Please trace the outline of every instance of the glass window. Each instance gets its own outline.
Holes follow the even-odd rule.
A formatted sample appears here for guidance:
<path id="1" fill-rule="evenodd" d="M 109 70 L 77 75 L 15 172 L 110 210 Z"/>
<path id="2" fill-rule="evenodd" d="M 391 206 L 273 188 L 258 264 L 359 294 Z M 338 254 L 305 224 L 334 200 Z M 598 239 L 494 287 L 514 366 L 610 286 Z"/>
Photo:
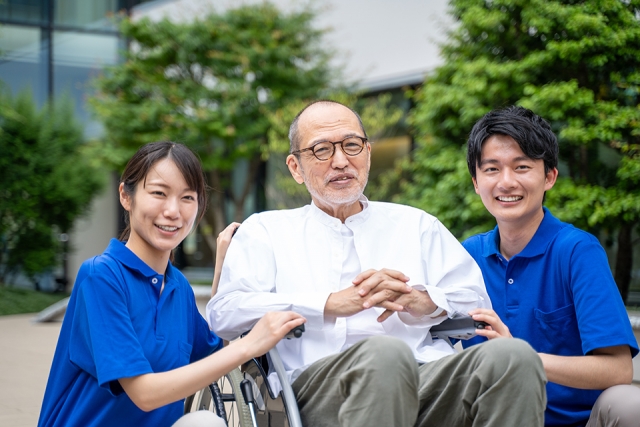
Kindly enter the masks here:
<path id="1" fill-rule="evenodd" d="M 396 160 L 408 156 L 411 148 L 411 140 L 409 136 L 403 135 L 375 140 L 372 144 L 371 158 L 370 179 L 374 179 L 382 172 L 392 169 Z"/>
<path id="2" fill-rule="evenodd" d="M 4 0 L 0 2 L 0 19 L 4 21 L 8 21 L 35 24 L 42 24 L 46 22 L 48 0 Z"/>
<path id="3" fill-rule="evenodd" d="M 54 17 L 54 25 L 60 25 L 99 29 L 111 28 L 115 29 L 114 23 L 111 17 L 119 11 L 119 0 L 86 1 L 88 0 L 55 0 Z"/>
<path id="4" fill-rule="evenodd" d="M 47 44 L 41 40 L 41 32 L 39 28 L 26 27 L 7 25 L 1 25 L 0 30 L 0 80 L 15 94 L 26 89 L 32 92 L 37 103 L 41 105 L 47 100 L 47 63 L 48 49 Z"/>
<path id="5" fill-rule="evenodd" d="M 58 97 L 65 94 L 73 99 L 78 119 L 85 123 L 87 136 L 94 136 L 99 130 L 98 124 L 91 120 L 91 114 L 87 107 L 86 100 L 91 91 L 90 80 L 101 72 L 102 68 L 117 63 L 120 43 L 118 35 L 102 35 L 62 31 L 53 31 L 53 51 L 54 95 Z"/>

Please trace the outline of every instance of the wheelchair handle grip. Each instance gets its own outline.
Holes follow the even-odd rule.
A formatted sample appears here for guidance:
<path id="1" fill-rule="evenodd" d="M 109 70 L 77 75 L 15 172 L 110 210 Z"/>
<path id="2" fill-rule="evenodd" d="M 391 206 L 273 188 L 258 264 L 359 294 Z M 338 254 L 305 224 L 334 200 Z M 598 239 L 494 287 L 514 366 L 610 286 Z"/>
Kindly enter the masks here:
<path id="1" fill-rule="evenodd" d="M 253 390 L 252 385 L 250 381 L 246 379 L 244 379 L 240 384 L 241 391 L 244 399 L 247 405 L 256 403 L 255 398 L 253 394 Z"/>
<path id="2" fill-rule="evenodd" d="M 284 338 L 288 339 L 295 338 L 300 338 L 305 330 L 304 324 L 302 324 L 294 328 L 288 333 L 286 334 Z"/>

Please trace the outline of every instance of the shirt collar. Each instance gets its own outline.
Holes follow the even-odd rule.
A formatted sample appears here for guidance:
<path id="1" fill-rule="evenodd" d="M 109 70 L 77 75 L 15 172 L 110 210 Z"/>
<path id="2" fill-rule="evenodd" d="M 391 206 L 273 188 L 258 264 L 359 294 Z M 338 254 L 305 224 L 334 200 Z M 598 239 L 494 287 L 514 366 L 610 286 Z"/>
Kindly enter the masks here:
<path id="1" fill-rule="evenodd" d="M 553 216 L 547 208 L 543 206 L 544 217 L 533 237 L 521 252 L 512 257 L 526 257 L 528 258 L 543 254 L 554 237 L 563 226 L 563 223 Z M 487 239 L 484 246 L 483 256 L 486 257 L 493 255 L 501 256 L 499 248 L 500 239 L 498 225 L 491 232 L 486 235 Z"/>
<path id="2" fill-rule="evenodd" d="M 154 270 L 143 261 L 133 252 L 123 242 L 113 238 L 104 252 L 129 268 L 137 271 L 146 277 L 163 276 Z M 171 277 L 172 276 L 171 271 L 173 267 L 169 261 L 165 274 L 166 278 Z"/>
<path id="3" fill-rule="evenodd" d="M 533 257 L 544 253 L 549 245 L 553 238 L 563 226 L 563 223 L 553 216 L 547 208 L 543 207 L 544 217 L 533 237 L 527 245 L 517 256 L 524 257 Z"/>
<path id="4" fill-rule="evenodd" d="M 485 239 L 482 255 L 485 257 L 488 257 L 492 255 L 500 255 L 499 246 L 499 229 L 497 225 L 493 230 L 489 232 L 484 235 Z"/>
<path id="5" fill-rule="evenodd" d="M 316 206 L 313 200 L 310 205 L 311 207 L 311 215 L 318 221 L 327 226 L 334 228 L 340 228 L 341 224 L 342 224 L 340 220 L 328 214 Z M 361 195 L 358 200 L 362 206 L 362 210 L 359 212 L 347 218 L 345 223 L 349 225 L 364 222 L 370 215 L 369 200 L 363 195 Z"/>

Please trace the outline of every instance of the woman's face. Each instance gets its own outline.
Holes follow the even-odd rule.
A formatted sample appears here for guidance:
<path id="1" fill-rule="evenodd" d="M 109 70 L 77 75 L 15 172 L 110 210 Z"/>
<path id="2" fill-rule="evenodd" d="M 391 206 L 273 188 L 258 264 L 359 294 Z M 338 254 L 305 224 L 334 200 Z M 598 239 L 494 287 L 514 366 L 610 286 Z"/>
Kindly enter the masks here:
<path id="1" fill-rule="evenodd" d="M 123 206 L 129 213 L 131 231 L 127 246 L 144 261 L 157 271 L 159 267 L 163 273 L 171 251 L 190 233 L 198 212 L 197 192 L 189 188 L 182 174 L 172 159 L 167 158 L 159 161 L 152 166 L 147 174 L 145 179 L 138 183 L 134 195 L 130 196 L 123 191 L 123 185 L 120 186 L 120 198 Z"/>

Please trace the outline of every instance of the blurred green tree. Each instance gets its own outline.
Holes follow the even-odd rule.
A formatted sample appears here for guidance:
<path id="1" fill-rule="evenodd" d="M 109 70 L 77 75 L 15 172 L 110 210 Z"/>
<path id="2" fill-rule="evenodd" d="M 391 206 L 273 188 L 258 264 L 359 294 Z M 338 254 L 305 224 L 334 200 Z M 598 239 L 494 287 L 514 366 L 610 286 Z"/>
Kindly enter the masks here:
<path id="1" fill-rule="evenodd" d="M 244 6 L 221 13 L 214 12 L 187 23 L 177 23 L 166 20 L 155 22 L 145 19 L 138 21 L 124 20 L 121 27 L 123 35 L 131 41 L 124 62 L 110 69 L 96 81 L 98 93 L 91 101 L 106 130 L 107 157 L 119 168 L 139 146 L 148 142 L 167 139 L 184 143 L 198 153 L 213 189 L 210 208 L 200 228 L 211 248 L 215 252 L 215 236 L 230 220 L 244 220 L 246 198 L 254 188 L 255 178 L 268 154 L 269 114 L 298 99 L 315 98 L 328 87 L 334 76 L 328 64 L 331 54 L 321 44 L 322 32 L 312 26 L 313 10 L 303 10 L 285 14 L 267 2 L 258 5 Z M 244 176 L 239 176 L 240 165 L 245 168 Z"/>
<path id="2" fill-rule="evenodd" d="M 640 1 L 634 0 L 451 0 L 451 12 L 457 23 L 442 51 L 445 63 L 426 79 L 423 87 L 414 95 L 416 107 L 410 119 L 417 136 L 417 147 L 412 159 L 399 163 L 396 169 L 385 177 L 378 196 L 418 206 L 436 215 L 461 239 L 494 226 L 495 222 L 474 193 L 464 158 L 465 140 L 474 122 L 491 109 L 517 104 L 531 109 L 550 121 L 559 138 L 561 161 L 559 182 L 548 195 L 547 204 L 560 218 L 596 232 L 603 229 L 618 235 L 614 275 L 622 296 L 626 300 L 631 278 L 633 244 L 632 237 L 640 222 L 640 158 L 638 151 L 640 134 Z"/>
<path id="3" fill-rule="evenodd" d="M 0 91 L 0 283 L 4 283 L 10 274 L 21 271 L 35 283 L 37 274 L 49 270 L 59 262 L 59 255 L 65 256 L 66 245 L 61 244 L 60 236 L 70 231 L 75 220 L 87 211 L 93 196 L 100 190 L 103 184 L 99 167 L 84 155 L 82 128 L 74 119 L 72 103 L 66 98 L 57 103 L 47 105 L 38 111 L 29 92 L 23 92 L 13 99 L 6 91 Z"/>

